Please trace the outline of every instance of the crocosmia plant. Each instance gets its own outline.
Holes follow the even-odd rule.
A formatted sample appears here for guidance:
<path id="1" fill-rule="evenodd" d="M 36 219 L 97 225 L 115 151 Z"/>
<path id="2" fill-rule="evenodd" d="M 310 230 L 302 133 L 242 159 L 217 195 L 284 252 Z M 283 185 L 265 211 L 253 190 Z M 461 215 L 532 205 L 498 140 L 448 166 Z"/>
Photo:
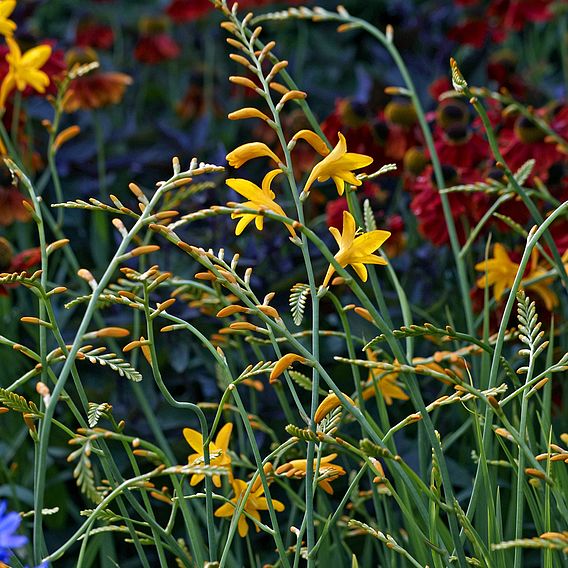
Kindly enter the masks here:
<path id="1" fill-rule="evenodd" d="M 0 567 L 236 568 L 240 567 L 557 568 L 568 565 L 568 8 L 564 0 L 332 1 L 221 0 L 0 2 Z"/>

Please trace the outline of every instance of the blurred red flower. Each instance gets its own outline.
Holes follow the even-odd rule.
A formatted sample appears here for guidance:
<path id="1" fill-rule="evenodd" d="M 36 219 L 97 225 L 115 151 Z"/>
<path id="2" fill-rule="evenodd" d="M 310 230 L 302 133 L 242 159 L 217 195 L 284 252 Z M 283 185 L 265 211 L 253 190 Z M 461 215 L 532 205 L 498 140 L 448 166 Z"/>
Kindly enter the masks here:
<path id="1" fill-rule="evenodd" d="M 135 48 L 134 55 L 137 60 L 143 63 L 150 64 L 156 64 L 177 58 L 181 54 L 181 49 L 175 40 L 171 36 L 166 33 L 161 33 L 154 35 L 148 35 L 140 37 Z"/>
<path id="2" fill-rule="evenodd" d="M 27 201 L 21 193 L 16 189 L 12 187 L 0 187 L 0 226 L 8 226 L 17 221 L 24 222 L 30 220 L 30 213 L 23 205 L 23 201 Z"/>
<path id="3" fill-rule="evenodd" d="M 39 247 L 28 249 L 23 251 L 18 254 L 14 255 L 12 246 L 8 240 L 0 236 L 0 273 L 5 274 L 18 273 L 26 270 L 38 264 L 41 260 L 41 253 Z M 8 286 L 0 285 L 0 296 L 8 296 Z"/>
<path id="4" fill-rule="evenodd" d="M 113 46 L 114 40 L 114 33 L 111 27 L 105 24 L 98 22 L 92 18 L 88 17 L 81 20 L 77 26 L 75 45 L 78 47 L 90 47 L 95 49 L 108 50 Z"/>

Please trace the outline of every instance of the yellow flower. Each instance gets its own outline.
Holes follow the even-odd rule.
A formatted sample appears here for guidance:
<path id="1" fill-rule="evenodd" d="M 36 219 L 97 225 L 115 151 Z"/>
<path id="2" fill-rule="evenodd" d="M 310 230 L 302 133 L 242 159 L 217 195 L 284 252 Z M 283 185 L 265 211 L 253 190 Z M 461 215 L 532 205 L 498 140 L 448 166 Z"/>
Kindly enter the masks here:
<path id="1" fill-rule="evenodd" d="M 277 164 L 281 162 L 278 157 L 266 144 L 258 142 L 253 142 L 242 145 L 238 147 L 227 155 L 226 158 L 230 166 L 238 168 L 251 159 L 264 156 L 267 156 L 273 159 Z"/>
<path id="2" fill-rule="evenodd" d="M 386 265 L 387 263 L 384 259 L 371 253 L 384 243 L 392 233 L 381 230 L 374 230 L 356 237 L 356 227 L 354 217 L 347 211 L 343 211 L 343 230 L 341 235 L 335 227 L 330 227 L 330 231 L 334 237 L 338 245 L 340 250 L 334 257 L 343 268 L 350 264 L 364 283 L 367 279 L 367 270 L 364 264 L 369 264 Z M 323 286 L 327 286 L 331 277 L 336 270 L 331 264 L 324 279 Z"/>
<path id="3" fill-rule="evenodd" d="M 376 395 L 378 389 L 382 395 L 387 405 L 392 405 L 393 399 L 404 400 L 409 400 L 409 397 L 397 383 L 399 371 L 385 372 L 377 368 L 375 369 L 370 369 L 368 380 L 371 384 L 365 388 L 362 393 L 363 400 L 367 400 Z M 375 353 L 369 349 L 366 353 L 369 361 L 377 361 Z M 399 364 L 395 359 L 395 366 Z"/>
<path id="4" fill-rule="evenodd" d="M 339 465 L 331 463 L 338 455 L 334 453 L 321 459 L 320 462 L 318 484 L 327 494 L 333 494 L 333 489 L 330 484 L 330 482 L 346 474 L 345 470 Z M 299 479 L 306 477 L 307 459 L 297 459 L 284 464 L 280 466 L 275 470 L 277 475 L 283 474 L 289 478 L 293 477 Z M 313 460 L 313 467 L 315 472 L 317 460 Z"/>
<path id="5" fill-rule="evenodd" d="M 0 3 L 0 34 L 9 37 L 11 37 L 17 26 L 13 21 L 8 18 L 12 13 L 16 6 L 16 0 L 5 0 Z"/>
<path id="6" fill-rule="evenodd" d="M 227 452 L 230 438 L 233 426 L 232 423 L 228 423 L 219 430 L 214 443 L 209 443 L 210 461 L 210 465 L 227 468 L 230 472 L 231 458 Z M 203 438 L 201 433 L 189 428 L 184 428 L 183 434 L 187 442 L 197 453 L 193 454 L 188 457 L 188 465 L 200 465 L 204 464 L 204 459 Z M 205 476 L 204 474 L 194 474 L 190 481 L 190 485 L 194 486 L 203 480 Z M 221 480 L 219 475 L 212 475 L 213 484 L 217 487 L 221 487 Z"/>
<path id="7" fill-rule="evenodd" d="M 499 301 L 505 290 L 511 288 L 519 268 L 519 264 L 512 261 L 503 245 L 496 243 L 493 250 L 494 258 L 488 260 L 475 265 L 475 269 L 479 271 L 486 271 L 485 275 L 477 280 L 477 286 L 483 289 L 486 285 L 494 286 L 493 293 L 495 301 Z M 553 283 L 554 279 L 550 277 L 535 283 L 527 285 L 526 289 L 528 293 L 533 292 L 541 298 L 547 310 L 552 311 L 558 304 L 558 296 L 548 287 Z M 521 286 L 527 281 L 542 275 L 547 272 L 546 268 L 538 265 L 538 250 L 534 248 L 531 258 L 531 264 L 529 272 L 521 282 Z"/>
<path id="8" fill-rule="evenodd" d="M 557 295 L 549 287 L 554 281 L 554 277 L 549 277 L 527 286 L 527 291 L 532 291 L 539 295 L 543 301 L 547 310 L 551 311 L 558 305 L 559 301 Z M 531 257 L 531 266 L 530 271 L 525 280 L 536 278 L 548 272 L 546 268 L 538 264 L 538 258 L 539 254 L 538 249 L 534 248 Z"/>
<path id="9" fill-rule="evenodd" d="M 280 206 L 274 201 L 275 195 L 271 188 L 272 180 L 283 171 L 279 169 L 275 169 L 267 173 L 262 182 L 262 188 L 247 180 L 243 179 L 231 178 L 226 180 L 226 184 L 238 193 L 249 200 L 242 204 L 246 207 L 258 210 L 269 210 L 279 215 L 286 216 L 286 214 Z M 235 212 L 231 216 L 233 219 L 240 218 L 235 230 L 235 235 L 240 235 L 249 223 L 254 220 L 258 230 L 263 230 L 264 216 L 260 214 L 242 213 Z M 296 235 L 294 229 L 287 223 L 286 227 L 293 237 Z"/>
<path id="10" fill-rule="evenodd" d="M 364 154 L 352 153 L 347 152 L 346 141 L 344 136 L 338 132 L 339 141 L 333 150 L 320 162 L 313 169 L 304 187 L 304 192 L 308 192 L 312 184 L 316 181 L 323 182 L 327 180 L 331 177 L 335 184 L 340 196 L 344 193 L 345 182 L 355 186 L 359 186 L 363 183 L 356 178 L 352 170 L 355 170 L 367 166 L 373 162 L 373 158 Z"/>
<path id="11" fill-rule="evenodd" d="M 263 496 L 264 492 L 262 484 L 255 483 L 247 499 L 244 510 L 256 520 L 260 521 L 260 516 L 259 511 L 264 510 L 268 510 L 268 502 L 267 498 Z M 225 503 L 214 512 L 216 517 L 229 517 L 233 516 L 236 506 L 247 488 L 247 483 L 239 479 L 234 479 L 232 485 L 235 495 L 231 500 L 231 503 Z M 245 514 L 241 513 L 238 522 L 238 531 L 240 536 L 244 538 L 248 533 L 249 529 Z M 275 510 L 279 512 L 283 511 L 285 507 L 282 502 L 272 499 L 272 504 Z M 260 529 L 255 525 L 257 533 Z"/>
<path id="12" fill-rule="evenodd" d="M 493 248 L 493 253 L 494 257 L 475 265 L 476 270 L 485 272 L 485 275 L 477 280 L 477 287 L 482 288 L 493 286 L 493 294 L 495 301 L 499 301 L 505 289 L 510 288 L 514 281 L 519 265 L 510 259 L 504 246 L 497 242 Z"/>
<path id="13" fill-rule="evenodd" d="M 44 92 L 50 81 L 48 76 L 45 72 L 41 71 L 41 67 L 46 63 L 51 54 L 51 47 L 48 45 L 40 45 L 33 48 L 22 54 L 18 45 L 11 37 L 6 38 L 10 52 L 6 56 L 6 60 L 9 65 L 9 69 L 4 79 L 0 88 L 0 108 L 5 108 L 5 102 L 8 95 L 15 87 L 20 91 L 24 91 L 28 85 L 40 93 Z"/>

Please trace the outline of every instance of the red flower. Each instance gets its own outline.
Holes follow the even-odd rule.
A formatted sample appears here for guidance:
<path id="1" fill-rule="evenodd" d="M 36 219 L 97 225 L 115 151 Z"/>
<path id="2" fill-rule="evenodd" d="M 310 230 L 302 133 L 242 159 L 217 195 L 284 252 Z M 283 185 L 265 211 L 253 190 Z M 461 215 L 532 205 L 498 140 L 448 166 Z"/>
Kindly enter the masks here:
<path id="1" fill-rule="evenodd" d="M 551 20 L 553 16 L 549 9 L 552 0 L 494 0 L 491 5 L 488 11 L 488 16 L 495 16 L 504 30 L 520 31 L 527 23 L 536 22 L 542 22 Z"/>
<path id="2" fill-rule="evenodd" d="M 210 12 L 213 8 L 212 3 L 208 0 L 172 0 L 171 4 L 166 8 L 166 12 L 173 21 L 177 23 L 190 22 L 198 19 Z"/>
<path id="3" fill-rule="evenodd" d="M 567 156 L 558 150 L 556 142 L 548 140 L 544 131 L 527 118 L 520 116 L 515 122 L 514 127 L 505 129 L 500 133 L 499 140 L 503 157 L 512 171 L 518 170 L 527 160 L 535 158 L 536 162 L 531 176 L 538 175 L 545 183 L 548 179 L 550 169 L 553 165 L 567 160 Z M 563 113 L 559 113 L 561 119 L 557 122 L 555 130 L 562 130 Z M 553 128 L 556 124 L 550 123 Z"/>
<path id="4" fill-rule="evenodd" d="M 487 20 L 483 19 L 470 19 L 462 22 L 451 28 L 448 34 L 448 38 L 461 44 L 462 45 L 469 45 L 478 49 L 482 47 L 489 35 L 490 29 Z"/>
<path id="5" fill-rule="evenodd" d="M 445 220 L 440 194 L 433 180 L 433 172 L 432 167 L 428 166 L 422 175 L 417 177 L 411 189 L 414 196 L 410 205 L 411 210 L 418 220 L 418 229 L 420 233 L 434 244 L 440 246 L 449 242 L 449 236 Z M 472 227 L 479 221 L 487 209 L 489 201 L 488 197 L 482 193 L 449 193 L 448 198 L 452 214 L 460 242 L 465 242 L 466 232 L 464 225 Z M 460 177 L 452 167 L 444 166 L 444 176 L 447 187 L 461 183 L 469 183 L 475 180 L 476 172 L 470 172 Z"/>
<path id="6" fill-rule="evenodd" d="M 24 197 L 16 188 L 4 188 L 0 187 L 0 225 L 5 226 L 10 225 L 16 221 L 24 222 L 29 220 L 30 214 L 28 210 L 23 206 Z"/>
<path id="7" fill-rule="evenodd" d="M 85 18 L 80 21 L 76 30 L 76 38 L 75 43 L 77 47 L 90 47 L 95 49 L 108 50 L 113 46 L 114 40 L 114 32 L 110 26 L 102 24 L 91 18 Z"/>
<path id="8" fill-rule="evenodd" d="M 181 49 L 174 39 L 166 33 L 161 33 L 154 35 L 148 35 L 140 37 L 135 48 L 134 56 L 140 62 L 148 64 L 156 64 L 177 58 L 181 54 Z"/>
<path id="9" fill-rule="evenodd" d="M 341 230 L 343 225 L 342 218 L 343 220 L 343 211 L 349 211 L 347 200 L 345 197 L 340 197 L 340 198 L 329 201 L 326 206 L 326 220 L 328 227 L 334 227 Z"/>
<path id="10" fill-rule="evenodd" d="M 0 236 L 0 273 L 5 274 L 18 273 L 26 270 L 40 263 L 41 259 L 41 252 L 39 247 L 25 250 L 14 256 L 12 247 L 8 240 Z M 0 285 L 0 296 L 8 296 L 8 286 Z"/>
<path id="11" fill-rule="evenodd" d="M 478 167 L 490 158 L 490 152 L 488 144 L 484 138 L 466 126 L 461 126 L 457 125 L 448 128 L 444 131 L 440 129 L 439 133 L 435 142 L 436 151 L 442 164 L 452 166 L 459 171 L 474 169 Z"/>
<path id="12" fill-rule="evenodd" d="M 64 112 L 72 113 L 80 109 L 91 110 L 118 103 L 122 100 L 126 87 L 132 84 L 132 78 L 124 73 L 114 72 L 104 72 L 97 69 L 89 73 L 76 78 L 71 81 L 67 95 L 64 102 Z M 78 64 L 84 64 L 99 61 L 95 51 L 89 48 L 72 50 L 68 53 L 67 60 L 69 69 Z"/>
<path id="13" fill-rule="evenodd" d="M 436 101 L 438 101 L 441 94 L 452 89 L 452 85 L 450 80 L 447 76 L 443 76 L 434 80 L 428 87 L 428 91 L 431 97 Z"/>

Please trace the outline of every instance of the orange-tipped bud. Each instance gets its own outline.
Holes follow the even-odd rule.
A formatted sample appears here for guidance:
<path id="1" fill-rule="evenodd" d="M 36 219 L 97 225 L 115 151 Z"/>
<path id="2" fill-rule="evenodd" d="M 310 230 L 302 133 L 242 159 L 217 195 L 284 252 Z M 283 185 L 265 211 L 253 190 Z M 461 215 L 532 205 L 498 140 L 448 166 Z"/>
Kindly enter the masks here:
<path id="1" fill-rule="evenodd" d="M 263 305 L 260 305 L 256 306 L 263 314 L 269 317 L 276 319 L 280 317 L 278 311 L 274 308 L 270 306 Z"/>
<path id="2" fill-rule="evenodd" d="M 314 416 L 314 421 L 317 423 L 321 422 L 326 416 L 336 408 L 342 405 L 342 403 L 338 396 L 334 393 L 329 393 L 326 397 L 319 405 Z M 356 406 L 355 402 L 348 396 L 344 394 L 344 397 L 354 406 Z"/>
<path id="3" fill-rule="evenodd" d="M 137 247 L 128 253 L 129 256 L 134 257 L 140 256 L 146 254 L 147 254 L 158 251 L 161 247 L 158 245 L 145 245 L 143 246 Z"/>
<path id="4" fill-rule="evenodd" d="M 55 139 L 52 148 L 55 153 L 62 145 L 76 136 L 80 133 L 80 126 L 74 125 L 65 129 L 58 134 Z"/>
<path id="5" fill-rule="evenodd" d="M 248 322 L 235 322 L 230 324 L 229 328 L 236 330 L 244 330 L 255 331 L 260 328 Z"/>
<path id="6" fill-rule="evenodd" d="M 40 319 L 36 317 L 26 317 L 28 316 L 20 318 L 21 323 L 26 323 L 34 325 L 37 325 L 45 327 L 50 328 L 52 327 L 50 323 Z"/>
<path id="7" fill-rule="evenodd" d="M 246 107 L 230 113 L 228 115 L 228 120 L 239 120 L 251 118 L 258 118 L 262 120 L 266 121 L 270 120 L 268 116 L 264 113 L 258 109 L 250 107 Z"/>
<path id="8" fill-rule="evenodd" d="M 252 90 L 257 91 L 259 90 L 259 87 L 251 80 L 245 77 L 237 76 L 230 76 L 229 81 L 235 84 L 252 89 Z"/>
<path id="9" fill-rule="evenodd" d="M 281 70 L 285 69 L 288 65 L 288 61 L 284 60 L 275 64 L 271 70 L 266 79 L 270 82 Z"/>
<path id="10" fill-rule="evenodd" d="M 248 59 L 247 60 L 244 56 L 237 54 L 232 53 L 228 55 L 230 59 L 240 64 L 249 69 L 253 68 L 252 67 Z"/>
<path id="11" fill-rule="evenodd" d="M 61 248 L 69 243 L 69 239 L 60 239 L 50 244 L 46 247 L 46 251 L 48 255 L 57 250 Z"/>
<path id="12" fill-rule="evenodd" d="M 89 336 L 100 337 L 115 337 L 115 338 L 128 336 L 131 333 L 127 329 L 119 327 L 107 327 L 88 334 Z"/>
<path id="13" fill-rule="evenodd" d="M 275 363 L 275 364 L 269 378 L 270 383 L 275 382 L 282 373 L 295 362 L 298 361 L 305 364 L 306 360 L 305 357 L 292 353 L 290 353 L 285 355 Z"/>
<path id="14" fill-rule="evenodd" d="M 171 499 L 161 493 L 156 492 L 152 491 L 150 494 L 154 499 L 161 501 L 169 505 L 173 504 L 172 503 Z"/>
<path id="15" fill-rule="evenodd" d="M 237 313 L 246 313 L 250 310 L 245 307 L 237 305 L 231 305 L 223 308 L 216 314 L 216 317 L 222 318 L 227 317 L 233 315 Z"/>
<path id="16" fill-rule="evenodd" d="M 370 322 L 374 322 L 373 318 L 368 310 L 364 308 L 360 307 L 355 307 L 354 310 L 355 313 L 364 319 Z"/>
<path id="17" fill-rule="evenodd" d="M 157 305 L 157 310 L 158 312 L 162 312 L 166 310 L 170 307 L 176 302 L 176 298 L 171 298 Z"/>
<path id="18" fill-rule="evenodd" d="M 534 468 L 526 468 L 525 470 L 525 474 L 531 476 L 531 477 L 535 477 L 539 479 L 546 479 L 546 477 L 545 473 L 541 471 Z"/>
<path id="19" fill-rule="evenodd" d="M 277 82 L 269 82 L 269 87 L 275 91 L 283 95 L 287 93 L 289 89 L 283 85 Z"/>
<path id="20" fill-rule="evenodd" d="M 205 280 L 212 281 L 217 279 L 216 275 L 208 271 L 209 272 L 200 272 L 195 274 L 195 278 L 199 280 Z"/>
<path id="21" fill-rule="evenodd" d="M 297 90 L 292 90 L 283 95 L 283 96 L 278 104 L 283 105 L 287 102 L 291 101 L 292 100 L 302 100 L 306 98 L 307 98 L 307 93 Z"/>

